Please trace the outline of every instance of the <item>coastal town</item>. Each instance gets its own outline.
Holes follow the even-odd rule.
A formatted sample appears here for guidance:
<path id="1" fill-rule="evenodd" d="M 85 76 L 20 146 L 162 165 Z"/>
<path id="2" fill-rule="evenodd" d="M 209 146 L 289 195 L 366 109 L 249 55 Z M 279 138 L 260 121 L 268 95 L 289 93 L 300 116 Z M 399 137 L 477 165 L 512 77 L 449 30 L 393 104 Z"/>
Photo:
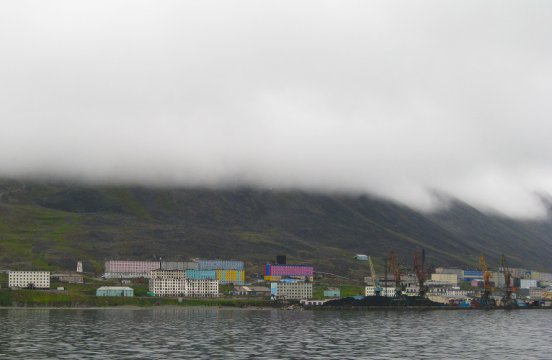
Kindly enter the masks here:
<path id="1" fill-rule="evenodd" d="M 0 281 L 0 292 L 39 292 L 51 294 L 75 294 L 74 288 L 93 290 L 96 298 L 125 298 L 176 299 L 179 303 L 189 299 L 230 299 L 247 303 L 247 299 L 257 299 L 262 304 L 301 305 L 305 307 L 320 307 L 348 299 L 355 301 L 377 297 L 396 299 L 424 298 L 432 303 L 458 308 L 471 308 L 479 306 L 483 300 L 486 305 L 506 306 L 519 308 L 534 307 L 550 307 L 552 303 L 552 274 L 528 269 L 507 267 L 503 256 L 501 266 L 494 270 L 488 269 L 482 255 L 479 269 L 466 269 L 446 267 L 426 268 L 424 263 L 425 253 L 415 254 L 412 268 L 399 265 L 393 252 L 386 258 L 383 274 L 377 274 L 371 257 L 363 254 L 354 255 L 356 260 L 367 264 L 363 283 L 343 280 L 343 277 L 316 271 L 310 264 L 290 264 L 285 255 L 278 255 L 275 260 L 262 265 L 262 274 L 252 272 L 246 273 L 246 262 L 242 260 L 218 259 L 193 259 L 186 261 L 106 260 L 103 274 L 99 276 L 83 271 L 83 261 L 76 261 L 74 271 L 53 272 L 42 270 L 2 270 L 7 281 Z"/>

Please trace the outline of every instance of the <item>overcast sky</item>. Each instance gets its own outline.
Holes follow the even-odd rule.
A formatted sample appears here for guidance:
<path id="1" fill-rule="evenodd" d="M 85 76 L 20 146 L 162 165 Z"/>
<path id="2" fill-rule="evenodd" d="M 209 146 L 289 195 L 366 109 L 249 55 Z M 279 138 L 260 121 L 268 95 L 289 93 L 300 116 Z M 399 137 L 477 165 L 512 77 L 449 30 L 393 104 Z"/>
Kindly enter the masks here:
<path id="1" fill-rule="evenodd" d="M 51 177 L 100 182 L 179 186 L 215 186 L 241 185 L 374 194 L 426 210 L 435 205 L 434 191 L 457 197 L 481 209 L 495 210 L 514 217 L 534 217 L 546 214 L 537 194 L 552 194 L 552 2 L 546 1 L 234 1 L 14 1 L 0 3 L 0 177 Z"/>

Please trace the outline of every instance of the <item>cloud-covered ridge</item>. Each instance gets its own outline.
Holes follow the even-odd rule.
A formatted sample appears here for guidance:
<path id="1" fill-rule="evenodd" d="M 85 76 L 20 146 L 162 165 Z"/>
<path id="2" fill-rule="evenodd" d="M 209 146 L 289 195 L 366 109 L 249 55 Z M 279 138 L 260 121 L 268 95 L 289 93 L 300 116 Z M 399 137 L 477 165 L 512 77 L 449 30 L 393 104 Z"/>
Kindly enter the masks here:
<path id="1" fill-rule="evenodd" d="M 129 182 L 149 185 L 208 186 L 247 185 L 377 194 L 424 210 L 435 206 L 434 191 L 449 194 L 478 207 L 517 217 L 545 216 L 546 212 L 537 194 L 552 194 L 552 101 L 552 4 L 544 2 L 492 2 L 327 1 L 229 2 L 132 1 L 56 2 L 20 1 L 0 4 L 0 173 L 4 176 L 50 176 L 98 182 Z"/>

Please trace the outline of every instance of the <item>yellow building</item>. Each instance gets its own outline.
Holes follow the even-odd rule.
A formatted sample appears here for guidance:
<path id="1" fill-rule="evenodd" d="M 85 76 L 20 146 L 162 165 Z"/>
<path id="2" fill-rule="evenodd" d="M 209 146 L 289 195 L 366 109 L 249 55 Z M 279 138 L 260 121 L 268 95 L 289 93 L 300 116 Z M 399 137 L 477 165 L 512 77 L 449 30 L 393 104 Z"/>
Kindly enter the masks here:
<path id="1" fill-rule="evenodd" d="M 458 278 L 457 274 L 445 274 L 433 273 L 435 274 L 431 274 L 431 280 L 434 281 L 442 282 L 454 285 L 458 285 Z"/>
<path id="2" fill-rule="evenodd" d="M 245 282 L 245 272 L 242 270 L 223 270 L 217 269 L 219 270 L 215 270 L 216 274 L 216 279 L 222 284 L 228 284 L 243 285 Z"/>

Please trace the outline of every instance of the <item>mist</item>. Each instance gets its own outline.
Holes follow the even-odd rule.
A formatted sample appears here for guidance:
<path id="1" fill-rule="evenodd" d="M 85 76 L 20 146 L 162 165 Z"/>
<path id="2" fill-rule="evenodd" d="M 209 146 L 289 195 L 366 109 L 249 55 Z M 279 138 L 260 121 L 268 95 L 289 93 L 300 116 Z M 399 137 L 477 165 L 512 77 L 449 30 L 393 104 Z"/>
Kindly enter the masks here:
<path id="1" fill-rule="evenodd" d="M 204 186 L 218 188 L 240 185 L 267 188 L 369 194 L 397 201 L 428 212 L 443 205 L 436 193 L 458 198 L 480 209 L 518 218 L 542 218 L 548 213 L 540 198 L 552 194 L 552 41 L 552 3 L 541 1 L 456 1 L 242 1 L 236 2 L 214 1 L 17 1 L 0 3 L 0 177 L 62 179 L 95 183 L 139 184 L 147 186 Z"/>

